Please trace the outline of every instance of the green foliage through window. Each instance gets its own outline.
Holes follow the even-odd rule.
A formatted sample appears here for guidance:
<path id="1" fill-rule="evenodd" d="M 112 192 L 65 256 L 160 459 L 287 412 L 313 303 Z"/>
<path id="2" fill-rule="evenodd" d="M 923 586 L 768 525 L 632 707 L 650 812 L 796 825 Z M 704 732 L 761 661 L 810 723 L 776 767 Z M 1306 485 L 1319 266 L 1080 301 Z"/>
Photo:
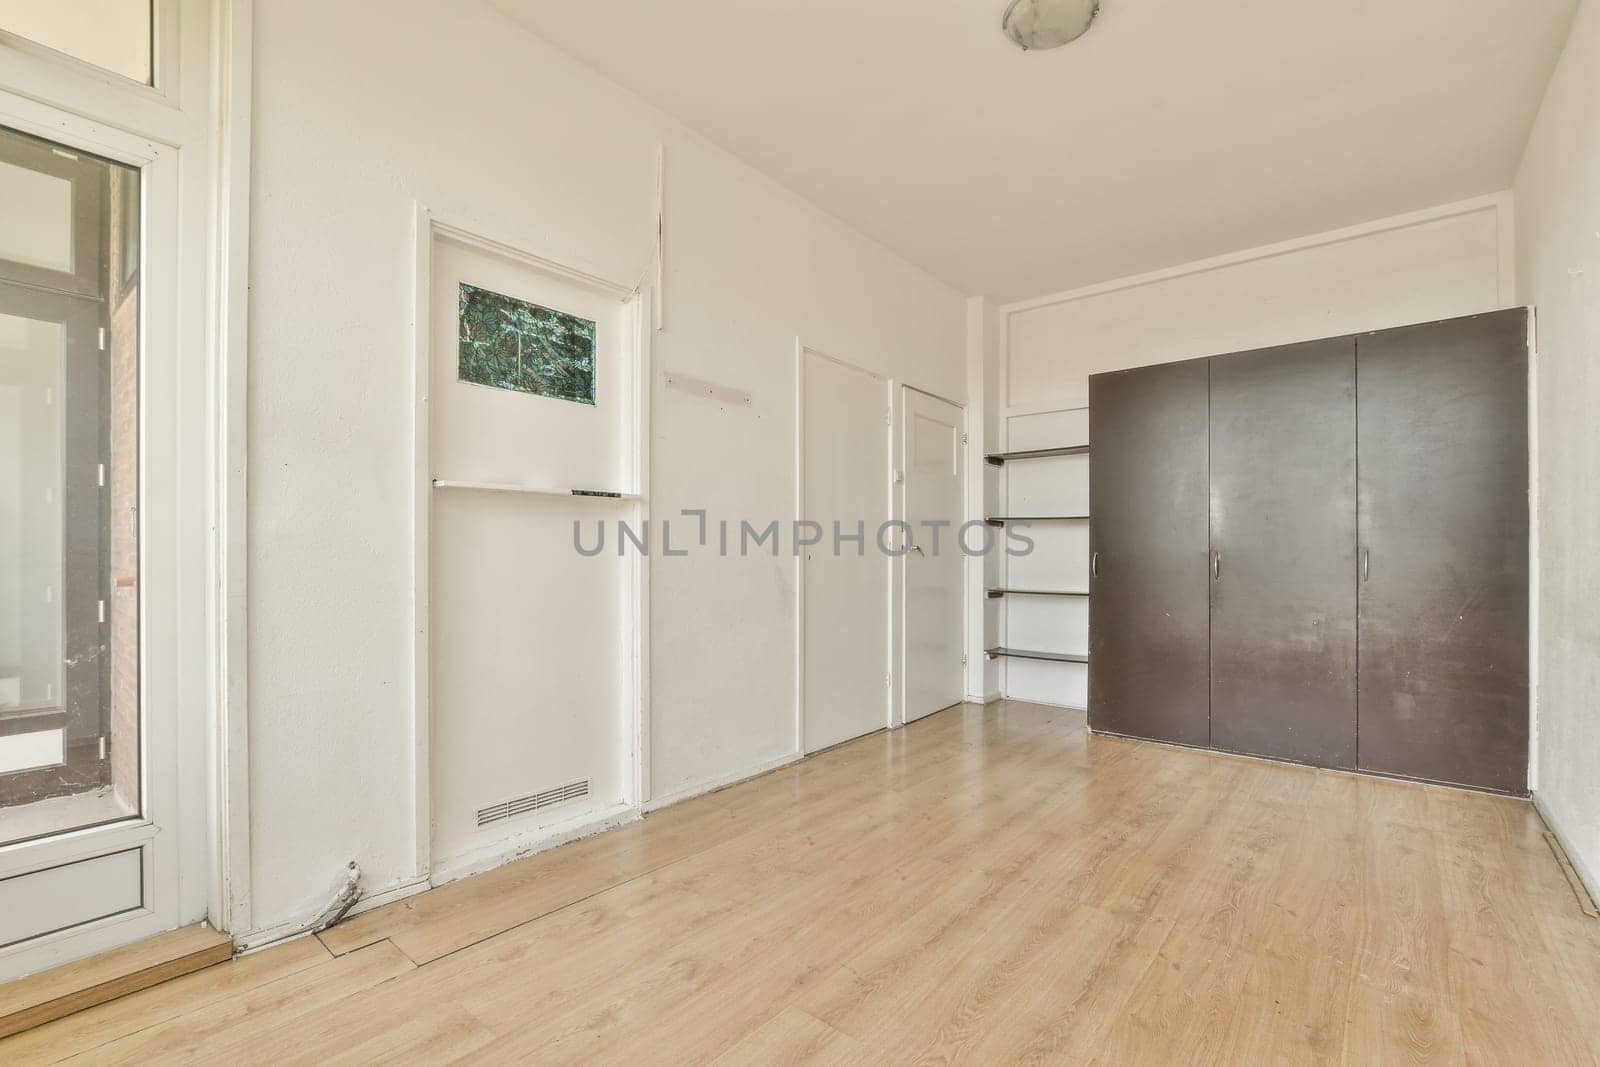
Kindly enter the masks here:
<path id="1" fill-rule="evenodd" d="M 592 405 L 595 401 L 595 322 L 463 283 L 459 295 L 459 378 L 463 381 Z"/>

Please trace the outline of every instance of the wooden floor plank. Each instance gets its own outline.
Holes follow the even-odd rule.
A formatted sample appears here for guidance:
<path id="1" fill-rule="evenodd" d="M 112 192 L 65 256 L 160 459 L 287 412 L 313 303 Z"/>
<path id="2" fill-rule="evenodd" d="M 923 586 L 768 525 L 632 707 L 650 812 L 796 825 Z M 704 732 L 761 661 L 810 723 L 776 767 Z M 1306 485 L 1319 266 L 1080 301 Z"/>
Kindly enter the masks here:
<path id="1" fill-rule="evenodd" d="M 880 1058 L 867 1048 L 812 1016 L 792 1007 L 784 1010 L 768 1022 L 753 1030 L 713 1062 L 721 1067 L 779 1067 L 802 1064 L 818 1067 L 840 1067 L 881 1062 Z"/>
<path id="2" fill-rule="evenodd" d="M 1176 927 L 1170 931 L 1150 968 L 1144 973 L 1107 1035 L 1094 1063 L 1117 1064 L 1192 1063 L 1223 1063 L 1235 1015 L 1239 1010 L 1252 960 L 1243 950 L 1202 937 L 1196 933 Z"/>
<path id="3" fill-rule="evenodd" d="M 1465 1057 L 1460 1020 L 1450 984 L 1450 953 L 1452 936 L 1462 918 L 1448 913 L 1442 886 L 1443 871 L 1433 834 L 1408 822 L 1390 821 L 1379 813 L 1365 812 L 1362 838 L 1360 931 L 1350 989 L 1345 1036 L 1345 1057 L 1353 1062 L 1459 1061 Z M 1384 783 L 1386 790 L 1405 790 L 1404 783 Z"/>
<path id="4" fill-rule="evenodd" d="M 390 944 L 380 943 L 340 958 L 331 958 L 311 968 L 241 992 L 99 1046 L 75 1058 L 75 1062 L 102 1064 L 142 1064 L 172 1062 L 282 1063 L 279 1046 L 284 1032 L 304 1033 L 315 1025 L 319 1012 L 359 991 L 415 970 L 414 965 Z"/>
<path id="5" fill-rule="evenodd" d="M 950 710 L 897 731 L 870 736 L 596 837 L 365 914 L 322 935 L 203 972 L 0 1044 L 0 1061 L 308 1063 L 479 1062 L 601 1063 L 1162 1062 L 1593 1062 L 1600 1040 L 1600 926 L 1581 914 L 1526 802 L 1088 735 L 1081 713 L 1008 703 Z"/>
<path id="6" fill-rule="evenodd" d="M 1570 992 L 1577 986 L 1565 965 L 1562 943 L 1583 943 L 1589 927 L 1598 925 L 1562 909 L 1552 881 L 1542 895 L 1517 888 L 1539 880 L 1517 876 L 1520 856 L 1490 849 L 1471 855 L 1457 855 L 1443 868 L 1441 886 L 1444 905 L 1451 918 L 1448 965 L 1451 996 L 1457 1005 L 1464 1043 L 1480 1060 L 1500 1062 L 1579 1063 L 1587 1057 L 1600 1058 L 1600 1013 Z M 1558 962 L 1548 968 L 1524 969 L 1528 954 Z M 1600 973 L 1600 950 L 1589 956 L 1591 973 Z"/>

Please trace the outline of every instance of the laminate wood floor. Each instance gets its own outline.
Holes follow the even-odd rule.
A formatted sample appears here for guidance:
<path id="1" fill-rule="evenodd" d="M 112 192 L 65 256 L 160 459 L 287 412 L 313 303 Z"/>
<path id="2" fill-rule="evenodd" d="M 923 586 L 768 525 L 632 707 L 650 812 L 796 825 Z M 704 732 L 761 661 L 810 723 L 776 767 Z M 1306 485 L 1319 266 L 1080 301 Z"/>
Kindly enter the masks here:
<path id="1" fill-rule="evenodd" d="M 0 1043 L 0 1062 L 432 1063 L 437 1062 L 731 1063 L 1094 1062 L 1113 1064 L 1394 1062 L 1593 1063 L 1600 1055 L 1600 922 L 1583 916 L 1527 802 L 1090 736 L 1080 713 L 1007 702 L 954 709 L 652 815 L 642 821 L 359 916 L 320 936 L 298 940 L 114 1001 Z"/>

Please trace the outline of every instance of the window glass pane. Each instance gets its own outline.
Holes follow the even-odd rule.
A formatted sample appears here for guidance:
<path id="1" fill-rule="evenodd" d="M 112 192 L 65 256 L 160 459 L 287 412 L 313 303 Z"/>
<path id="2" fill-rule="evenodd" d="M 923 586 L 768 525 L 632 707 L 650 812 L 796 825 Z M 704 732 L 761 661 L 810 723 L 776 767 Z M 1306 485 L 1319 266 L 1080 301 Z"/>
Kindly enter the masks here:
<path id="1" fill-rule="evenodd" d="M 56 152 L 46 143 L 0 128 L 0 180 L 11 171 L 24 172 L 8 186 L 16 195 L 0 197 L 0 235 L 21 232 L 67 188 L 70 216 L 106 253 L 92 259 L 95 271 L 40 275 L 40 257 L 22 258 L 14 246 L 0 253 L 0 845 L 137 815 L 140 809 L 138 616 L 138 171 L 76 152 Z"/>
<path id="2" fill-rule="evenodd" d="M 0 612 L 0 708 L 51 708 L 61 693 L 62 644 L 60 618 L 48 606 L 62 586 L 61 445 L 61 433 L 55 401 L 60 390 L 64 330 L 61 324 L 0 313 L 0 604 L 11 608 Z"/>
<path id="3" fill-rule="evenodd" d="M 152 0 L 0 0 L 0 28 L 94 65 L 149 85 L 152 73 Z"/>
<path id="4" fill-rule="evenodd" d="M 69 180 L 0 161 L 0 204 L 26 203 L 32 206 L 31 212 L 5 211 L 0 217 L 0 258 L 69 273 L 73 271 L 72 186 Z"/>

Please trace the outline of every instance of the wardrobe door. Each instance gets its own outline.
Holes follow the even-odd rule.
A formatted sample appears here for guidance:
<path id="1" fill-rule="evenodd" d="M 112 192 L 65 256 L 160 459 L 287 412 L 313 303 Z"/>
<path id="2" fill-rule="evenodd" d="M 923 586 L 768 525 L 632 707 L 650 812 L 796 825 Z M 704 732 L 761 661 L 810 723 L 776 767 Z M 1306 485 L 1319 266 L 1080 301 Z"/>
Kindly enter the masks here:
<path id="1" fill-rule="evenodd" d="M 1207 364 L 1202 360 L 1097 375 L 1090 377 L 1090 590 L 1089 723 L 1097 731 L 1199 746 L 1209 744 L 1207 513 Z"/>
<path id="2" fill-rule="evenodd" d="M 1346 337 L 1214 358 L 1210 370 L 1211 534 L 1211 742 L 1216 748 L 1331 767 L 1354 768 L 1356 760 L 1356 370 L 1354 338 Z"/>
<path id="3" fill-rule="evenodd" d="M 1521 309 L 1369 334 L 1357 338 L 1360 484 L 1360 628 L 1359 767 L 1375 772 L 1524 793 L 1528 752 L 1528 587 L 1527 312 Z"/>

